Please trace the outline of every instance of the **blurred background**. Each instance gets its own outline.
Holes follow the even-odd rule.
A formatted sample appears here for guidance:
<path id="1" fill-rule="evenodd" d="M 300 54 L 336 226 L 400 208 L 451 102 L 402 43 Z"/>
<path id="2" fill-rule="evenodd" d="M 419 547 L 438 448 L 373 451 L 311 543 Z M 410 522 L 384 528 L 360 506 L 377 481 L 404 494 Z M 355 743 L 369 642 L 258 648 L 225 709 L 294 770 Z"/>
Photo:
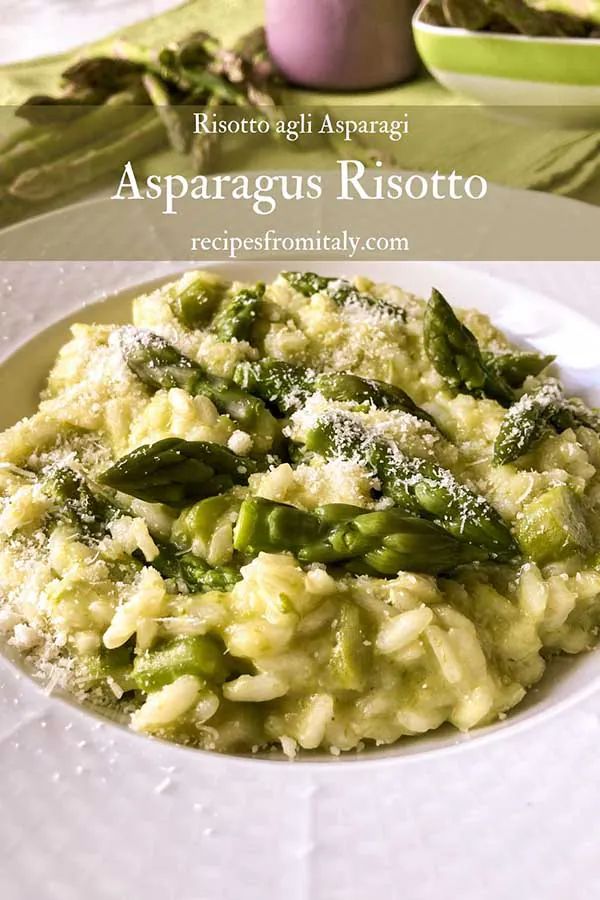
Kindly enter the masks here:
<path id="1" fill-rule="evenodd" d="M 2 16 L 0 22 L 0 64 L 20 61 L 64 51 L 101 38 L 120 28 L 142 19 L 153 16 L 178 5 L 178 0 L 1 0 Z M 225 6 L 228 0 L 222 0 Z"/>

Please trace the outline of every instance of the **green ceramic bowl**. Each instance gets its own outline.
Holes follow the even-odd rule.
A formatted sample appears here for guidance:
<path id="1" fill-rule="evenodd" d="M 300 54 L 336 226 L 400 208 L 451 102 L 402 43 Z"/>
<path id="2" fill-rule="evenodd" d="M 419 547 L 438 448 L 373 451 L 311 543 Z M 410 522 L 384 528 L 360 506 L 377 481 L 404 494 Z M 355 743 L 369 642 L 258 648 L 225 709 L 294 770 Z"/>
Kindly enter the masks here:
<path id="1" fill-rule="evenodd" d="M 522 106 L 544 108 L 546 116 L 565 124 L 578 125 L 600 124 L 600 39 L 542 38 L 469 31 L 464 29 L 435 26 L 422 21 L 422 13 L 427 3 L 422 2 L 413 18 L 413 31 L 417 48 L 423 61 L 433 76 L 445 87 L 485 104 L 500 106 Z"/>

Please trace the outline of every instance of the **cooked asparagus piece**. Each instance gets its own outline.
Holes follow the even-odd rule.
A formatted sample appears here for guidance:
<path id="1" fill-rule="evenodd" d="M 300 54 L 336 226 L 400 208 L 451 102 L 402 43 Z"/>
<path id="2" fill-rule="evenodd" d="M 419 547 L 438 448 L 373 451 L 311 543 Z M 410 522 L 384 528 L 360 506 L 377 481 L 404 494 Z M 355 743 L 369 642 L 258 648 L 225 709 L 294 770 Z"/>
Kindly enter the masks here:
<path id="1" fill-rule="evenodd" d="M 306 272 L 288 272 L 280 273 L 295 290 L 307 297 L 312 297 L 314 294 L 324 292 L 339 306 L 360 306 L 372 309 L 397 319 L 404 320 L 406 315 L 403 309 L 385 300 L 360 291 L 349 282 L 339 278 L 320 276 L 316 273 Z"/>
<path id="2" fill-rule="evenodd" d="M 509 385 L 484 359 L 476 339 L 470 330 L 459 321 L 452 308 L 438 290 L 434 289 L 425 311 L 423 327 L 424 345 L 426 353 L 435 369 L 446 381 L 451 388 L 459 392 L 470 393 L 477 397 L 486 396 L 496 400 L 507 407 L 514 400 L 514 394 Z"/>
<path id="3" fill-rule="evenodd" d="M 239 570 L 233 566 L 211 566 L 206 561 L 190 552 L 182 552 L 171 545 L 160 547 L 159 556 L 154 559 L 151 564 L 164 578 L 173 580 L 176 584 L 178 591 L 184 593 L 202 593 L 212 591 L 228 592 L 241 578 Z"/>
<path id="4" fill-rule="evenodd" d="M 497 465 L 507 464 L 514 461 L 531 450 L 547 430 L 562 398 L 562 392 L 557 381 L 550 381 L 530 393 L 525 394 L 509 408 L 504 417 L 495 441 L 493 462 Z"/>
<path id="5" fill-rule="evenodd" d="M 225 648 L 215 639 L 206 635 L 193 635 L 176 638 L 155 649 L 144 652 L 136 657 L 133 666 L 133 680 L 138 688 L 146 693 L 157 690 L 183 675 L 195 675 L 214 683 L 222 683 L 230 671 L 225 654 Z"/>
<path id="6" fill-rule="evenodd" d="M 484 0 L 485 5 L 491 13 L 501 16 L 521 34 L 532 37 L 544 36 L 555 37 L 585 37 L 589 29 L 585 22 L 577 17 L 558 13 L 542 12 L 534 9 L 522 0 Z"/>
<path id="7" fill-rule="evenodd" d="M 86 536 L 99 536 L 106 532 L 107 522 L 119 512 L 105 499 L 95 495 L 84 478 L 70 467 L 63 466 L 52 469 L 45 475 L 42 486 L 44 491 L 56 504 L 56 515 L 60 518 L 75 524 Z"/>
<path id="8" fill-rule="evenodd" d="M 343 602 L 336 620 L 334 644 L 329 665 L 329 673 L 333 681 L 335 688 L 343 690 L 363 690 L 369 669 L 369 663 L 372 650 L 363 622 L 364 617 L 360 607 L 351 602 Z"/>
<path id="9" fill-rule="evenodd" d="M 220 412 L 225 413 L 251 432 L 272 441 L 280 436 L 280 427 L 275 419 L 266 409 L 262 401 L 241 390 L 234 384 L 222 378 L 208 374 L 201 366 L 182 354 L 163 338 L 149 331 L 132 328 L 124 328 L 121 333 L 121 348 L 126 364 L 145 384 L 154 389 L 179 387 L 194 395 L 203 395 L 208 397 Z"/>
<path id="10" fill-rule="evenodd" d="M 539 441 L 551 427 L 559 433 L 569 428 L 575 428 L 584 426 L 600 432 L 600 413 L 590 409 L 578 398 L 565 398 L 559 382 L 553 379 L 546 382 L 538 388 L 522 395 L 520 399 L 510 407 L 504 417 L 494 445 L 494 463 L 499 465 L 513 462 L 533 449 Z"/>
<path id="11" fill-rule="evenodd" d="M 482 356 L 486 366 L 513 388 L 520 388 L 523 384 L 527 377 L 538 375 L 557 358 L 553 355 L 545 355 L 532 351 L 510 351 L 496 354 L 488 351 L 483 351 Z"/>
<path id="12" fill-rule="evenodd" d="M 131 159 L 146 155 L 164 144 L 164 128 L 162 122 L 152 113 L 137 121 L 127 129 L 112 136 L 108 143 L 83 148 L 65 157 L 46 164 L 31 167 L 16 177 L 9 187 L 9 193 L 17 199 L 33 203 L 49 200 L 73 189 L 90 183 L 118 168 L 127 157 Z M 86 121 L 90 116 L 86 116 L 82 121 Z M 0 171 L 3 163 L 0 159 Z"/>
<path id="13" fill-rule="evenodd" d="M 292 506 L 252 496 L 243 502 L 234 534 L 234 545 L 237 550 L 253 556 L 261 552 L 293 552 L 301 562 L 345 563 L 350 571 L 388 576 L 403 570 L 439 573 L 451 570 L 462 564 L 489 558 L 485 550 L 458 540 L 436 525 L 397 509 L 372 512 L 344 506 L 343 521 L 330 523 L 327 506 L 308 513 Z"/>
<path id="14" fill-rule="evenodd" d="M 586 552 L 590 548 L 591 540 L 580 500 L 568 486 L 562 485 L 546 491 L 526 506 L 516 523 L 516 532 L 519 543 L 524 552 L 537 563 L 541 565 L 564 558 L 579 552 Z"/>
<path id="15" fill-rule="evenodd" d="M 178 438 L 166 438 L 155 443 L 142 445 L 120 459 L 111 467 L 99 476 L 98 482 L 144 501 L 179 506 L 226 491 L 235 484 L 246 484 L 250 475 L 260 470 L 260 464 L 255 460 L 239 456 L 219 444 L 202 441 L 188 441 Z"/>
<path id="16" fill-rule="evenodd" d="M 193 281 L 177 292 L 171 301 L 171 308 L 175 316 L 186 328 L 193 329 L 200 328 L 208 324 L 224 294 L 226 289 L 226 283 L 216 276 L 202 271 L 194 277 Z"/>
<path id="17" fill-rule="evenodd" d="M 239 386 L 278 408 L 281 413 L 288 414 L 301 406 L 311 394 L 320 393 L 328 400 L 342 402 L 354 402 L 359 405 L 368 404 L 378 408 L 403 411 L 428 422 L 436 424 L 429 414 L 417 406 L 411 398 L 402 389 L 390 384 L 372 379 L 367 379 L 345 372 L 318 373 L 308 368 L 271 358 L 264 358 L 255 362 L 242 362 L 235 368 L 234 379 Z"/>
<path id="18" fill-rule="evenodd" d="M 275 407 L 283 414 L 287 414 L 302 405 L 315 390 L 316 373 L 312 370 L 273 358 L 264 358 L 255 362 L 244 362 L 237 365 L 233 375 L 234 381 L 243 389 Z"/>
<path id="19" fill-rule="evenodd" d="M 171 535 L 172 541 L 179 550 L 190 550 L 196 555 L 208 560 L 215 552 L 212 546 L 213 537 L 221 524 L 225 522 L 231 523 L 235 522 L 242 501 L 236 491 L 231 491 L 204 499 L 183 510 L 173 525 Z"/>
<path id="20" fill-rule="evenodd" d="M 246 341 L 250 338 L 252 327 L 258 317 L 265 289 L 265 284 L 259 283 L 252 288 L 244 288 L 235 293 L 216 317 L 213 326 L 219 339 L 224 342 L 239 341 Z"/>
<path id="21" fill-rule="evenodd" d="M 461 28 L 474 31 L 484 29 L 489 22 L 490 18 L 490 13 L 485 4 L 476 0 L 441 0 L 441 6 L 446 23 L 452 27 Z"/>
<path id="22" fill-rule="evenodd" d="M 398 507 L 413 515 L 431 519 L 455 537 L 483 548 L 489 555 L 501 560 L 514 558 L 516 547 L 510 531 L 494 508 L 483 498 L 458 481 L 449 471 L 434 463 L 418 458 L 406 456 L 392 441 L 372 437 L 352 416 L 337 413 L 324 415 L 306 435 L 306 448 L 330 458 L 340 457 L 357 461 L 369 468 L 379 480 L 383 494 L 391 498 Z"/>

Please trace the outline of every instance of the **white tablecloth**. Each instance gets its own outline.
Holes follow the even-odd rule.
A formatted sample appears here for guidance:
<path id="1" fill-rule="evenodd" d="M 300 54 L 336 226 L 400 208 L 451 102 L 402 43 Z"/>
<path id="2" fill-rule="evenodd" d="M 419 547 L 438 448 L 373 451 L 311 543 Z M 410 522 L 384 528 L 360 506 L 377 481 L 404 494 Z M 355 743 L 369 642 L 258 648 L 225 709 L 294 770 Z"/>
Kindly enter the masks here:
<path id="1" fill-rule="evenodd" d="M 0 64 L 28 59 L 61 52 L 100 38 L 136 21 L 158 14 L 171 7 L 178 5 L 177 0 L 0 0 Z"/>

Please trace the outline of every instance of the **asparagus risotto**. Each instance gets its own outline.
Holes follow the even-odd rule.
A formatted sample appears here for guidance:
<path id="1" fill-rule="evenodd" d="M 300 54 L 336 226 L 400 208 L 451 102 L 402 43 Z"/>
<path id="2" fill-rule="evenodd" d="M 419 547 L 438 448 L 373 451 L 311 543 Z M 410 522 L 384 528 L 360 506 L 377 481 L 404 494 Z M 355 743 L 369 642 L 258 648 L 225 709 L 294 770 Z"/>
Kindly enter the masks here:
<path id="1" fill-rule="evenodd" d="M 284 271 L 270 285 L 229 283 L 209 273 L 192 272 L 133 302 L 133 325 L 75 325 L 52 370 L 37 412 L 0 435 L 0 627 L 7 641 L 27 656 L 38 677 L 146 733 L 207 749 L 242 752 L 280 746 L 287 755 L 322 747 L 334 754 L 424 733 L 448 721 L 462 731 L 502 718 L 541 677 L 552 654 L 581 652 L 594 645 L 600 613 L 599 418 L 581 400 L 566 397 L 550 368 L 553 358 L 513 347 L 478 311 L 455 312 L 436 289 L 427 302 L 388 285 Z"/>

